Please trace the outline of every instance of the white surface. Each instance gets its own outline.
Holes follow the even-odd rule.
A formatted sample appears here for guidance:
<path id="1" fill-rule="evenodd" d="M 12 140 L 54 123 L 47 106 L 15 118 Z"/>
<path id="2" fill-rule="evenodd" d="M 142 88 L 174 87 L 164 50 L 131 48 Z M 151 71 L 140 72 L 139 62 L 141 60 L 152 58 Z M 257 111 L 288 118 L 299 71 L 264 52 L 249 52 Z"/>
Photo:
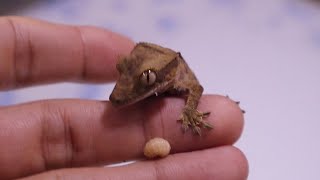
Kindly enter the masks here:
<path id="1" fill-rule="evenodd" d="M 244 133 L 237 145 L 246 155 L 250 164 L 250 174 L 249 179 L 267 180 L 272 179 L 320 179 L 320 163 L 320 117 L 320 3 L 314 4 L 308 1 L 280 0 L 259 1 L 253 0 L 211 0 L 197 1 L 177 0 L 167 1 L 153 0 L 149 1 L 145 0 L 137 1 L 122 0 L 104 1 L 95 0 L 91 1 L 52 1 L 46 0 L 24 9 L 19 10 L 17 14 L 31 16 L 52 21 L 103 26 L 125 34 L 138 41 L 151 41 L 180 51 L 193 69 L 204 86 L 206 93 L 228 94 L 234 99 L 241 101 L 241 105 L 247 112 Z M 36 99 L 58 97 L 76 97 L 100 99 L 107 99 L 112 86 L 97 86 L 71 85 L 64 84 L 0 94 L 0 100 L 4 104 L 20 102 Z"/>

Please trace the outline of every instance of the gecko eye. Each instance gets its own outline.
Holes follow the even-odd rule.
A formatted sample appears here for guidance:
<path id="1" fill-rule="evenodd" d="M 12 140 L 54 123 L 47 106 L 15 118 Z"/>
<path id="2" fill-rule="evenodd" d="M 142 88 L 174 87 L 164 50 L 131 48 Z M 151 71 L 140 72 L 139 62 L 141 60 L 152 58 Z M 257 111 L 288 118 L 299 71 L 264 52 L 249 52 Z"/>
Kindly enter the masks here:
<path id="1" fill-rule="evenodd" d="M 141 83 L 144 85 L 145 85 L 149 86 L 154 84 L 156 80 L 156 73 L 154 71 L 150 70 L 147 70 L 143 72 L 140 78 Z"/>

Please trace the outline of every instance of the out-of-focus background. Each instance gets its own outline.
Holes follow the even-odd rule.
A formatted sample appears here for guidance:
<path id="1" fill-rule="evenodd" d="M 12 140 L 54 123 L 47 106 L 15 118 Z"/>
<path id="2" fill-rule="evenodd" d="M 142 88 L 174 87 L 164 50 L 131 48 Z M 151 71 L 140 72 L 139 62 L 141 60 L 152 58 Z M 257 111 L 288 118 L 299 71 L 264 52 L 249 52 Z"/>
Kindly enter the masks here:
<path id="1" fill-rule="evenodd" d="M 137 41 L 151 41 L 181 51 L 186 60 L 195 72 L 205 88 L 205 93 L 216 93 L 230 96 L 234 99 L 241 101 L 241 106 L 246 110 L 245 119 L 246 123 L 243 135 L 236 145 L 246 154 L 250 164 L 250 178 L 255 180 L 286 179 L 295 180 L 320 178 L 320 49 L 320 2 L 316 0 L 267 0 L 263 1 L 251 0 L 204 0 L 200 1 L 184 0 L 143 0 L 137 1 L 119 0 L 11 0 L 9 1 L 0 1 L 0 14 L 29 16 L 55 22 L 78 24 L 94 25 L 113 30 L 126 35 Z M 92 85 L 83 85 L 67 83 L 58 84 L 0 93 L 0 105 L 9 105 L 33 100 L 53 98 L 85 98 L 103 100 L 107 99 L 114 84 Z"/>

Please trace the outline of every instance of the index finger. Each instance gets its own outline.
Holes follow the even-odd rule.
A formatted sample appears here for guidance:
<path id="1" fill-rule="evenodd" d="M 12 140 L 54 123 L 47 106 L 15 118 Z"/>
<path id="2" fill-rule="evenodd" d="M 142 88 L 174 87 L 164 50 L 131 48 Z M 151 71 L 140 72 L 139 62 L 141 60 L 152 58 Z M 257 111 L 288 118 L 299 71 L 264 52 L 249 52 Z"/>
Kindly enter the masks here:
<path id="1" fill-rule="evenodd" d="M 0 38 L 0 89 L 11 89 L 36 84 L 63 81 L 79 81 L 104 82 L 114 80 L 117 76 L 115 68 L 116 61 L 118 57 L 129 53 L 134 45 L 133 41 L 123 36 L 107 30 L 88 26 L 74 26 L 50 23 L 33 19 L 18 17 L 0 17 L 0 27 L 1 31 Z"/>
<path id="2" fill-rule="evenodd" d="M 0 177 L 6 179 L 19 177 L 59 168 L 86 166 L 92 166 L 142 158 L 142 151 L 146 141 L 154 137 L 162 137 L 171 143 L 171 153 L 187 152 L 214 147 L 233 144 L 240 136 L 242 131 L 244 122 L 243 115 L 238 105 L 226 97 L 215 95 L 207 95 L 200 99 L 199 110 L 209 110 L 212 114 L 206 120 L 214 125 L 214 129 L 210 131 L 204 131 L 202 136 L 196 136 L 190 132 L 183 133 L 180 129 L 181 125 L 177 121 L 184 104 L 183 99 L 170 97 L 165 98 L 161 97 L 150 98 L 126 109 L 114 109 L 110 103 L 90 100 L 50 100 L 28 103 L 0 109 Z"/>

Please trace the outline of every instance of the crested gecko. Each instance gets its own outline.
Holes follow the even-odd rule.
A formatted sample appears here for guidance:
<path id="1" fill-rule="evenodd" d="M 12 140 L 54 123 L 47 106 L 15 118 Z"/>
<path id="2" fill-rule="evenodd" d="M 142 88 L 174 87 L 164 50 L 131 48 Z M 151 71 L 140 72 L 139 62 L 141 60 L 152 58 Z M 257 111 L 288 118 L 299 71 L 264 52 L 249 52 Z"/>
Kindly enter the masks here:
<path id="1" fill-rule="evenodd" d="M 208 116 L 209 116 L 210 112 L 201 112 L 197 110 L 199 100 L 203 92 L 203 88 L 190 68 L 180 53 L 151 43 L 141 42 L 142 43 L 137 43 L 129 55 L 120 59 L 117 64 L 116 67 L 120 75 L 112 92 L 109 99 L 114 106 L 125 106 L 135 103 L 153 95 L 157 95 L 164 92 L 184 94 L 187 96 L 185 105 L 182 111 L 179 121 L 182 123 L 182 127 L 184 131 L 190 128 L 197 134 L 201 136 L 201 128 L 212 129 L 212 125 L 203 119 Z"/>

